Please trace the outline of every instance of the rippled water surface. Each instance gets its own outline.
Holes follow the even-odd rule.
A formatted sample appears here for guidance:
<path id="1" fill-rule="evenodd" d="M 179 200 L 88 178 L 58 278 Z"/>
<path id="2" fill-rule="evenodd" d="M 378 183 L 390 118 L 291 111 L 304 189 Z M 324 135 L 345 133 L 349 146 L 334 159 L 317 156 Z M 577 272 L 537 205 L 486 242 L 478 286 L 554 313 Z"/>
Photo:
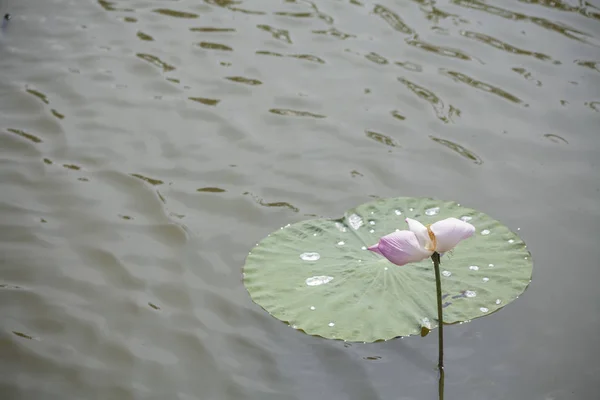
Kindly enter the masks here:
<path id="1" fill-rule="evenodd" d="M 249 299 L 239 272 L 250 247 L 267 234 L 285 224 L 316 216 L 339 217 L 345 210 L 375 197 L 432 196 L 454 200 L 494 216 L 522 235 L 535 258 L 534 281 L 523 297 L 493 316 L 446 329 L 446 399 L 583 399 L 596 397 L 598 386 L 599 281 L 600 175 L 600 3 L 596 0 L 472 0 L 182 1 L 3 0 L 0 12 L 13 15 L 0 34 L 0 395 L 3 399 L 429 399 L 437 397 L 437 339 L 434 334 L 374 344 L 347 344 L 304 335 L 275 320 Z"/>

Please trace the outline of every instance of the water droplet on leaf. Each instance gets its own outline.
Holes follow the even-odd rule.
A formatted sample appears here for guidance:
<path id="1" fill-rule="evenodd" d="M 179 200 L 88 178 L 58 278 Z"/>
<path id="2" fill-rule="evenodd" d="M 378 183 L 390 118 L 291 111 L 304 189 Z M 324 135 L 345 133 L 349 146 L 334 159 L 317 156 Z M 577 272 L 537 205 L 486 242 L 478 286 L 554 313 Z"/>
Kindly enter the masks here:
<path id="1" fill-rule="evenodd" d="M 316 252 L 305 252 L 300 255 L 300 258 L 305 261 L 316 261 L 320 259 L 320 254 Z"/>
<path id="2" fill-rule="evenodd" d="M 347 230 L 347 228 L 345 226 L 338 222 L 336 222 L 335 225 L 338 230 L 342 232 L 346 232 Z M 316 234 L 315 235 L 316 237 Z"/>
<path id="3" fill-rule="evenodd" d="M 359 229 L 363 224 L 363 221 L 361 217 L 356 214 L 352 214 L 348 219 L 350 226 L 355 230 Z"/>
<path id="4" fill-rule="evenodd" d="M 425 214 L 429 216 L 431 216 L 435 215 L 439 213 L 440 209 L 439 207 L 436 207 L 432 208 L 425 210 Z"/>
<path id="5" fill-rule="evenodd" d="M 323 284 L 327 284 L 335 278 L 328 276 L 314 276 L 306 279 L 306 284 L 309 286 L 318 286 Z"/>

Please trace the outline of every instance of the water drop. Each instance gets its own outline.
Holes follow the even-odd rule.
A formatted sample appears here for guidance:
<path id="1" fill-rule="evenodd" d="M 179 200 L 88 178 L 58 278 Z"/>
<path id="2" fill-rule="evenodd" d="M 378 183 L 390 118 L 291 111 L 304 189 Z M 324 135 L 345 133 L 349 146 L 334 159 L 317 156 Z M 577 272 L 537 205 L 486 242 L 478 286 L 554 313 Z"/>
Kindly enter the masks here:
<path id="1" fill-rule="evenodd" d="M 316 238 L 317 234 L 318 233 L 313 233 L 313 237 L 314 235 Z"/>
<path id="2" fill-rule="evenodd" d="M 373 233 L 376 232 L 372 229 L 368 231 L 371 233 Z"/>
<path id="3" fill-rule="evenodd" d="M 462 222 L 467 222 L 473 219 L 471 218 L 473 217 L 467 216 L 464 216 L 460 217 L 460 220 L 464 221 Z"/>
<path id="4" fill-rule="evenodd" d="M 480 309 L 481 312 L 488 312 L 489 310 L 488 308 L 482 307 Z"/>
<path id="5" fill-rule="evenodd" d="M 509 241 L 507 242 L 511 244 L 515 242 L 514 241 L 513 239 L 509 239 L 511 240 L 507 240 Z"/>
<path id="6" fill-rule="evenodd" d="M 493 266 L 494 268 L 494 264 L 490 264 L 492 263 L 488 264 L 488 267 L 492 268 Z"/>
<path id="7" fill-rule="evenodd" d="M 435 215 L 439 213 L 440 209 L 439 207 L 436 207 L 432 208 L 425 210 L 425 214 L 429 216 L 431 216 Z"/>
<path id="8" fill-rule="evenodd" d="M 366 246 L 362 246 L 361 249 L 363 250 L 367 250 L 367 247 Z"/>
<path id="9" fill-rule="evenodd" d="M 442 271 L 441 273 L 443 276 L 448 277 L 452 275 L 452 273 L 450 271 L 446 270 Z"/>
<path id="10" fill-rule="evenodd" d="M 345 242 L 343 241 L 339 241 L 337 244 L 341 246 L 345 245 Z"/>
<path id="11" fill-rule="evenodd" d="M 311 306 L 310 308 L 311 310 L 315 310 L 316 309 L 315 306 Z"/>
<path id="12" fill-rule="evenodd" d="M 488 235 L 490 234 L 490 230 L 484 229 L 486 230 L 482 230 L 481 233 L 483 235 Z"/>
<path id="13" fill-rule="evenodd" d="M 501 300 L 500 299 L 496 299 L 495 304 L 499 305 L 500 303 L 501 305 Z"/>
<path id="14" fill-rule="evenodd" d="M 350 226 L 355 230 L 359 229 L 363 224 L 363 221 L 361 217 L 356 214 L 352 214 L 348 219 Z"/>
<path id="15" fill-rule="evenodd" d="M 293 329 L 297 329 L 297 325 L 293 325 L 292 327 Z"/>
<path id="16" fill-rule="evenodd" d="M 375 221 L 371 220 L 369 222 L 370 225 L 375 225 Z"/>
<path id="17" fill-rule="evenodd" d="M 471 298 L 476 297 L 476 292 L 474 291 L 468 290 L 464 292 L 465 296 Z"/>
<path id="18" fill-rule="evenodd" d="M 409 208 L 410 211 L 414 211 L 414 209 L 413 208 Z"/>
<path id="19" fill-rule="evenodd" d="M 483 279 L 482 277 L 482 280 L 484 283 L 489 281 L 489 278 L 488 277 L 484 277 Z"/>
<path id="20" fill-rule="evenodd" d="M 342 232 L 346 232 L 347 230 L 345 226 L 338 222 L 336 222 L 335 225 L 338 230 Z"/>
<path id="21" fill-rule="evenodd" d="M 525 260 L 528 260 L 528 257 L 524 257 Z"/>
<path id="22" fill-rule="evenodd" d="M 317 286 L 331 282 L 334 278 L 329 276 L 312 276 L 314 277 L 307 278 L 305 282 L 306 282 L 306 285 L 311 286 Z"/>
<path id="23" fill-rule="evenodd" d="M 332 327 L 336 324 L 334 322 L 330 322 L 328 325 L 328 326 Z"/>
<path id="24" fill-rule="evenodd" d="M 520 226 L 518 229 L 517 227 L 517 231 L 520 231 L 521 230 Z"/>
<path id="25" fill-rule="evenodd" d="M 305 252 L 300 255 L 300 258 L 305 261 L 316 261 L 320 259 L 320 254 L 316 252 Z"/>
<path id="26" fill-rule="evenodd" d="M 384 271 L 385 269 L 387 272 L 388 268 L 389 267 L 384 267 Z"/>
<path id="27" fill-rule="evenodd" d="M 469 265 L 469 269 L 474 271 L 478 271 L 479 269 L 479 267 L 475 265 L 471 265 L 470 267 Z"/>
<path id="28" fill-rule="evenodd" d="M 400 215 L 403 213 L 399 210 L 396 210 L 394 211 L 396 215 Z"/>

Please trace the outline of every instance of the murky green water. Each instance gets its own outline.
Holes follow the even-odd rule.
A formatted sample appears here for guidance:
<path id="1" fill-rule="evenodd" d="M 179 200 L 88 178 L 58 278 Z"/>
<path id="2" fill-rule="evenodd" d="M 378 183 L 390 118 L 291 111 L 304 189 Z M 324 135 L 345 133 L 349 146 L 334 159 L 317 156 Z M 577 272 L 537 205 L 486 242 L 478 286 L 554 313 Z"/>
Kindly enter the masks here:
<path id="1" fill-rule="evenodd" d="M 340 216 L 343 211 L 375 197 L 432 196 L 454 200 L 489 214 L 521 233 L 535 258 L 534 281 L 523 297 L 493 316 L 446 329 L 446 399 L 594 399 L 598 390 L 599 269 L 600 185 L 600 3 L 596 1 L 406 1 L 115 1 L 7 0 L 0 3 L 0 12 L 13 14 L 0 39 L 0 398 L 11 399 L 436 399 L 436 335 L 372 344 L 347 344 L 310 337 L 280 323 L 251 302 L 241 282 L 241 268 L 248 250 L 262 237 L 281 226 L 314 216 Z"/>

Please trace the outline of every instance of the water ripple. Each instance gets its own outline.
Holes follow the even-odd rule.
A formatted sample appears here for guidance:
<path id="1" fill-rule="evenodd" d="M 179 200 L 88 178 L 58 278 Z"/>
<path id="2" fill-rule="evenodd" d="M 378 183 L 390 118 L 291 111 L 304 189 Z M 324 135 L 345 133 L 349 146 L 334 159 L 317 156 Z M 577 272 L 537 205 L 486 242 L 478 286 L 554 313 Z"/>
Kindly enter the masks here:
<path id="1" fill-rule="evenodd" d="M 471 151 L 467 149 L 463 146 L 451 141 L 431 136 L 430 138 L 435 142 L 440 144 L 452 150 L 461 156 L 469 160 L 478 165 L 481 165 L 483 162 L 481 158 Z"/>
<path id="2" fill-rule="evenodd" d="M 271 113 L 284 116 L 302 117 L 321 118 L 326 118 L 326 116 L 324 115 L 309 112 L 305 111 L 297 111 L 299 110 L 284 109 L 274 108 L 269 110 Z"/>
<path id="3" fill-rule="evenodd" d="M 230 47 L 226 45 L 218 43 L 208 42 L 203 41 L 198 44 L 199 47 L 206 49 L 214 50 L 227 51 L 232 51 L 234 50 Z"/>
<path id="4" fill-rule="evenodd" d="M 487 4 L 479 0 L 450 0 L 454 3 L 462 7 L 474 9 L 507 19 L 522 21 L 530 21 L 537 25 L 546 29 L 560 34 L 571 39 L 586 42 L 590 35 L 573 28 L 563 23 L 554 22 L 544 18 L 531 16 L 521 13 L 515 12 L 499 7 Z"/>
<path id="5" fill-rule="evenodd" d="M 157 9 L 153 10 L 153 11 L 162 15 L 163 15 L 176 18 L 191 19 L 199 18 L 199 15 L 192 13 L 179 11 L 168 9 Z"/>
<path id="6" fill-rule="evenodd" d="M 320 64 L 325 64 L 325 61 L 319 57 L 313 55 L 307 54 L 291 54 L 287 55 L 271 51 L 264 51 L 260 50 L 255 52 L 258 55 L 264 55 L 278 57 L 286 57 L 295 58 L 312 62 Z"/>
<path id="7" fill-rule="evenodd" d="M 377 15 L 384 21 L 393 29 L 399 32 L 409 35 L 412 35 L 416 32 L 404 22 L 398 15 L 388 8 L 384 6 L 380 5 L 375 5 L 373 10 L 373 14 Z"/>
<path id="8" fill-rule="evenodd" d="M 252 86 L 261 85 L 262 83 L 261 81 L 254 79 L 238 76 L 230 76 L 232 77 L 228 77 L 224 78 L 227 79 L 231 81 L 248 85 Z"/>
<path id="9" fill-rule="evenodd" d="M 460 50 L 437 45 L 432 44 L 415 38 L 406 39 L 406 43 L 410 45 L 426 51 L 444 56 L 461 59 L 462 60 L 470 60 L 473 58 Z"/>
<path id="10" fill-rule="evenodd" d="M 158 57 L 150 54 L 138 53 L 137 56 L 138 57 L 162 69 L 164 71 L 162 72 L 167 72 L 172 71 L 176 69 L 173 65 L 171 65 L 166 62 L 165 62 Z"/>
<path id="11" fill-rule="evenodd" d="M 526 50 L 513 46 L 507 43 L 503 42 L 488 35 L 481 33 L 469 31 L 461 31 L 460 34 L 468 38 L 473 39 L 504 51 L 511 53 L 522 55 L 526 55 L 534 57 L 543 61 L 552 61 L 551 57 L 545 54 L 540 53 Z"/>
<path id="12" fill-rule="evenodd" d="M 299 209 L 291 204 L 287 202 L 267 202 L 265 201 L 261 198 L 251 193 L 245 191 L 244 195 L 248 195 L 252 197 L 256 203 L 264 207 L 273 208 L 286 208 L 294 212 L 299 212 Z"/>
<path id="13" fill-rule="evenodd" d="M 257 28 L 264 31 L 269 32 L 272 36 L 274 38 L 278 40 L 282 41 L 286 43 L 292 44 L 292 41 L 290 37 L 289 31 L 284 29 L 278 29 L 268 25 L 263 24 L 261 25 L 257 25 Z"/>
<path id="14" fill-rule="evenodd" d="M 453 116 L 460 116 L 461 112 L 460 110 L 451 105 L 446 107 L 443 101 L 433 92 L 405 78 L 398 78 L 398 80 L 419 97 L 430 103 L 438 119 L 439 119 L 446 123 L 453 122 Z"/>
<path id="15" fill-rule="evenodd" d="M 369 130 L 365 131 L 365 132 L 367 136 L 368 137 L 374 140 L 379 143 L 392 147 L 399 147 L 399 144 L 392 138 L 391 137 L 384 134 L 375 132 L 373 131 L 367 131 Z"/>
<path id="16" fill-rule="evenodd" d="M 515 96 L 505 91 L 498 87 L 485 83 L 460 72 L 442 69 L 440 69 L 440 73 L 449 77 L 453 79 L 454 81 L 464 83 L 474 88 L 487 92 L 494 94 L 512 102 L 520 104 L 522 100 Z"/>
<path id="17" fill-rule="evenodd" d="M 431 360 L 412 350 L 412 343 L 379 343 L 386 362 L 371 362 L 366 370 L 359 362 L 379 357 L 360 343 L 332 343 L 307 336 L 278 322 L 250 301 L 240 279 L 240 268 L 251 246 L 271 231 L 300 219 L 336 215 L 367 200 L 397 195 L 400 187 L 419 194 L 442 189 L 444 196 L 483 205 L 536 231 L 538 243 L 567 242 L 565 246 L 545 248 L 548 271 L 545 288 L 532 297 L 536 310 L 544 310 L 544 293 L 584 293 L 589 301 L 568 295 L 534 320 L 514 312 L 490 334 L 501 339 L 515 334 L 514 325 L 551 335 L 517 334 L 519 340 L 488 340 L 497 355 L 493 367 L 501 383 L 540 367 L 544 376 L 564 376 L 562 380 L 547 380 L 533 392 L 525 384 L 489 385 L 488 360 L 455 363 L 455 398 L 469 398 L 480 391 L 487 398 L 567 397 L 595 384 L 594 376 L 575 366 L 594 365 L 594 356 L 564 342 L 575 322 L 591 344 L 598 320 L 573 316 L 596 315 L 596 257 L 588 251 L 596 245 L 598 120 L 600 109 L 599 7 L 586 0 L 487 0 L 341 1 L 291 0 L 272 2 L 244 0 L 165 1 L 98 0 L 90 2 L 70 2 L 57 13 L 57 1 L 2 2 L 2 10 L 13 17 L 0 28 L 0 240 L 3 398 L 44 399 L 81 398 L 153 398 L 210 399 L 395 398 L 400 387 L 405 398 L 422 398 L 431 380 Z M 514 350 L 522 346 L 558 349 L 550 361 Z M 353 239 L 341 230 L 332 245 L 345 248 Z M 556 227 L 570 224 L 578 228 L 558 239 Z M 393 385 L 385 367 L 395 365 Z M 449 353 L 460 354 L 462 350 L 449 342 Z M 312 271 L 305 276 L 327 276 L 326 271 Z M 563 271 L 574 257 L 581 261 Z"/>
<path id="18" fill-rule="evenodd" d="M 215 106 L 222 100 L 217 99 L 213 99 L 200 97 L 189 97 L 188 99 L 202 104 L 211 106 Z"/>

